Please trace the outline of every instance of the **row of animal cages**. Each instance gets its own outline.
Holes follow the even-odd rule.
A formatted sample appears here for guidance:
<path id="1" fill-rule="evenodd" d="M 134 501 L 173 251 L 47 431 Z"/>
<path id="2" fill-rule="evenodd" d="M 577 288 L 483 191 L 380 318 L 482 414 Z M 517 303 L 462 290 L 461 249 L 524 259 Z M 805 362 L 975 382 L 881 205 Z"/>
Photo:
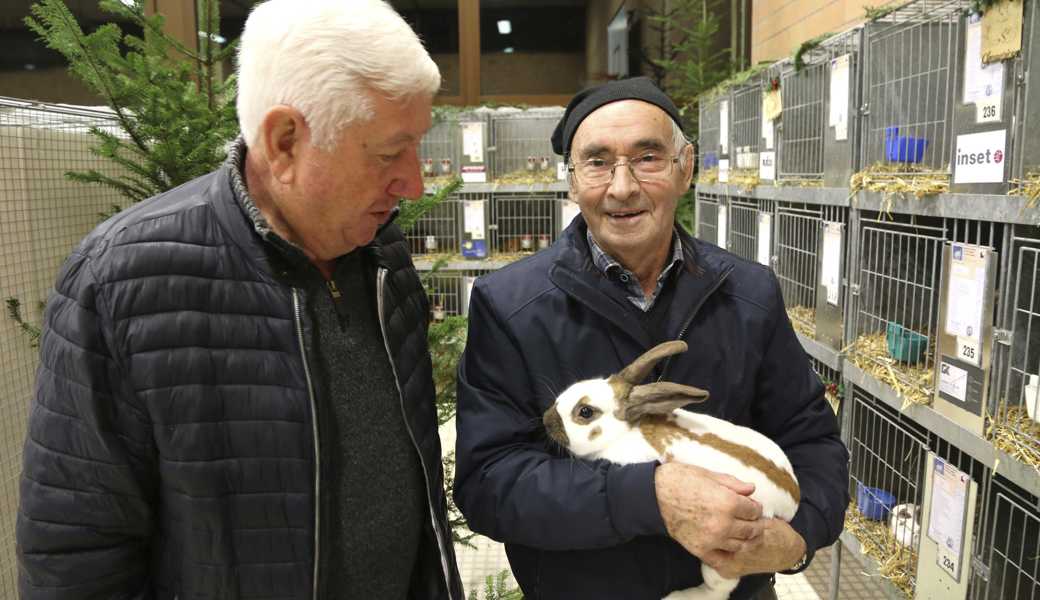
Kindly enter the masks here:
<path id="1" fill-rule="evenodd" d="M 412 253 L 417 259 L 427 259 L 439 256 L 460 256 L 466 259 L 486 259 L 493 256 L 505 260 L 520 257 L 549 247 L 580 211 L 576 203 L 570 200 L 566 192 L 496 192 L 487 193 L 462 192 L 453 194 L 422 216 L 405 234 Z"/>
<path id="2" fill-rule="evenodd" d="M 847 545 L 858 546 L 876 572 L 891 583 L 892 595 L 913 598 L 996 600 L 1040 598 L 1040 500 L 1034 490 L 1022 488 L 981 462 L 854 384 L 847 382 L 848 399 L 843 426 L 843 438 L 850 452 L 850 505 L 846 513 L 845 533 Z"/>
<path id="3" fill-rule="evenodd" d="M 434 268 L 429 264 L 418 263 L 419 275 L 430 303 L 430 319 L 434 322 L 439 322 L 454 316 L 467 316 L 470 294 L 476 278 L 484 274 L 491 272 L 492 268 L 468 268 L 464 269 L 442 268 Z"/>
<path id="4" fill-rule="evenodd" d="M 459 176 L 466 182 L 479 183 L 491 182 L 521 184 L 551 183 L 564 180 L 566 175 L 561 157 L 554 154 L 550 140 L 552 132 L 563 113 L 563 108 L 548 107 L 522 110 L 513 108 L 485 109 L 445 112 L 435 112 L 435 122 L 421 142 L 420 159 L 424 180 L 430 186 Z"/>
<path id="5" fill-rule="evenodd" d="M 895 214 L 833 206 L 697 193 L 697 236 L 743 258 L 771 267 L 778 279 L 792 325 L 801 334 L 889 388 L 906 403 L 929 406 L 1024 463 L 1040 469 L 1040 226 L 1018 223 L 1004 223 L 958 218 Z"/>
<path id="6" fill-rule="evenodd" d="M 795 59 L 781 61 L 703 99 L 699 106 L 699 183 L 725 182 L 751 188 L 757 184 L 819 186 L 917 193 L 1040 194 L 1040 94 L 1029 92 L 1040 80 L 1031 63 L 1040 59 L 1040 9 L 1036 2 L 998 3 L 981 15 L 973 14 L 974 0 L 917 0 L 806 50 Z"/>

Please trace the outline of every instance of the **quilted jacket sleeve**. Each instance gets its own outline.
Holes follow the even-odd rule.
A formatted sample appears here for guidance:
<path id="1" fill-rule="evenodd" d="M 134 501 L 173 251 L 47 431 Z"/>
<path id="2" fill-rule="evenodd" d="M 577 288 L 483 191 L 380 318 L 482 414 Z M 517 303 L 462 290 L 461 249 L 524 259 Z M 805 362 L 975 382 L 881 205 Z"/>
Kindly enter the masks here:
<path id="1" fill-rule="evenodd" d="M 89 258 L 77 252 L 64 265 L 46 309 L 35 392 L 24 449 L 17 531 L 20 593 L 23 599 L 80 598 L 140 598 L 147 583 L 155 479 L 154 448 L 148 419 L 126 401 L 129 395 L 107 338 L 102 296 L 94 279 Z"/>
<path id="2" fill-rule="evenodd" d="M 655 463 L 619 465 L 601 461 L 579 461 L 549 454 L 541 427 L 541 410 L 533 400 L 536 383 L 526 374 L 526 360 L 509 328 L 496 308 L 480 279 L 474 287 L 469 310 L 470 325 L 466 350 L 459 365 L 455 497 L 472 530 L 502 542 L 520 544 L 545 550 L 569 550 L 614 547 L 640 535 L 665 535 L 666 530 L 657 505 L 654 483 Z"/>

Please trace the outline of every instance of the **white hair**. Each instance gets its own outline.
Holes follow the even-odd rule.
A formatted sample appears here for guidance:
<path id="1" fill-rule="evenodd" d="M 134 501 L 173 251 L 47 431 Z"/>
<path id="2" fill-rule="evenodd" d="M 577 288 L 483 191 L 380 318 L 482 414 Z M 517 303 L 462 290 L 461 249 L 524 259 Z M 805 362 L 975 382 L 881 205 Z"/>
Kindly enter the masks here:
<path id="1" fill-rule="evenodd" d="M 256 6 L 247 19 L 238 50 L 237 108 L 240 128 L 248 146 L 256 142 L 262 120 L 271 107 L 281 104 L 291 106 L 301 112 L 311 130 L 316 146 L 331 151 L 342 128 L 354 122 L 369 119 L 372 115 L 370 92 L 378 92 L 392 100 L 437 93 L 441 82 L 439 70 L 410 26 L 384 0 L 269 0 Z"/>

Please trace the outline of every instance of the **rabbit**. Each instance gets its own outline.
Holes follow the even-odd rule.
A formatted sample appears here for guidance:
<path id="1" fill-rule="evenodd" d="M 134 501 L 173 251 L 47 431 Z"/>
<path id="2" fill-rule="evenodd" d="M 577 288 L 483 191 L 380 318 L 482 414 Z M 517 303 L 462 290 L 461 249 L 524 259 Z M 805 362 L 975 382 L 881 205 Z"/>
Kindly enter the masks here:
<path id="1" fill-rule="evenodd" d="M 756 488 L 751 497 L 762 505 L 764 518 L 777 517 L 789 521 L 793 518 L 801 498 L 797 479 L 785 454 L 774 442 L 756 431 L 711 416 L 680 410 L 686 404 L 707 401 L 708 391 L 667 381 L 639 385 L 660 359 L 687 351 L 688 345 L 682 341 L 669 341 L 652 348 L 619 373 L 604 379 L 593 379 L 577 382 L 561 393 L 543 415 L 543 423 L 550 438 L 580 458 L 603 459 L 620 464 L 672 460 L 730 474 L 743 481 L 753 483 Z M 702 564 L 703 585 L 670 593 L 664 600 L 725 600 L 739 583 L 739 579 L 725 579 L 711 567 Z"/>
<path id="2" fill-rule="evenodd" d="M 909 503 L 896 505 L 891 511 L 889 518 L 889 531 L 902 546 L 916 549 L 920 536 L 920 528 L 918 516 L 918 508 L 915 504 Z"/>

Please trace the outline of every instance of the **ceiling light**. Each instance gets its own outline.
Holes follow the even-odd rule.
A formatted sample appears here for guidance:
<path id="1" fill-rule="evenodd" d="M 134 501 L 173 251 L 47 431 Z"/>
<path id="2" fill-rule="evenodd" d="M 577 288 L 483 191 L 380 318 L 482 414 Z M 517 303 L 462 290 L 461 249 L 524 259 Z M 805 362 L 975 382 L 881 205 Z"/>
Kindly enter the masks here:
<path id="1" fill-rule="evenodd" d="M 507 20 L 498 20 L 497 23 L 498 32 L 503 35 L 511 34 L 511 21 Z"/>
<path id="2" fill-rule="evenodd" d="M 507 47 L 503 49 L 503 52 L 509 54 L 514 52 L 514 48 L 512 47 Z"/>

